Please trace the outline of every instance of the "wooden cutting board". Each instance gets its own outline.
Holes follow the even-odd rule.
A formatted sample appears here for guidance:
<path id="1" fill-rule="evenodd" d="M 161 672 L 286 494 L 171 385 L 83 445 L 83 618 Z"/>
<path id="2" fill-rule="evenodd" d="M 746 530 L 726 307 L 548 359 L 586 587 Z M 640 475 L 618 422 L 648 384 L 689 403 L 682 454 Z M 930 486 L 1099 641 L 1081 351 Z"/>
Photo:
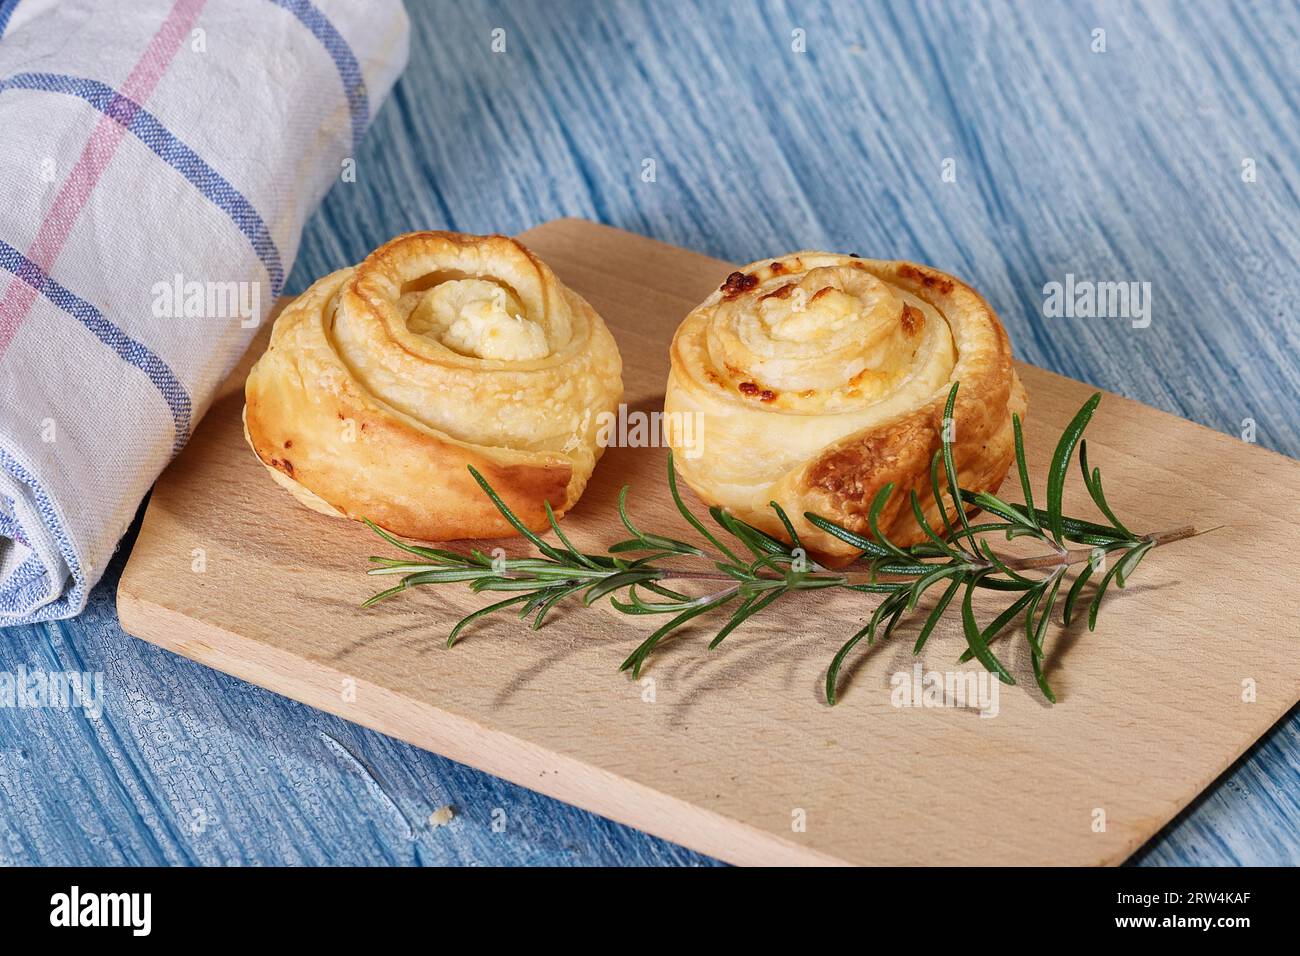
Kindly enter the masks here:
<path id="1" fill-rule="evenodd" d="M 1106 395 L 1088 433 L 1091 459 L 1103 468 L 1112 505 L 1131 527 L 1151 532 L 1189 524 L 1223 530 L 1152 552 L 1126 590 L 1107 600 L 1097 631 L 1052 629 L 1049 674 L 1061 702 L 1048 706 L 1034 687 L 1022 630 L 1005 632 L 998 646 L 1019 684 L 1000 688 L 997 717 L 983 718 L 971 708 L 894 707 L 891 676 L 913 676 L 915 627 L 853 659 L 840 704 L 830 709 L 821 696 L 827 662 L 875 604 L 874 596 L 813 594 L 746 625 L 711 653 L 704 647 L 720 622 L 712 619 L 666 644 L 637 682 L 617 667 L 653 625 L 606 610 L 567 610 L 534 633 L 510 614 L 486 619 L 449 651 L 444 640 L 453 621 L 485 601 L 456 586 L 418 589 L 368 611 L 358 606 L 381 582 L 364 574 L 368 555 L 392 552 L 364 527 L 307 511 L 272 483 L 243 441 L 240 417 L 244 374 L 267 340 L 265 329 L 184 450 L 158 481 L 118 590 L 121 626 L 141 638 L 274 691 L 706 853 L 737 863 L 1009 864 L 1107 864 L 1120 862 L 1164 825 L 1285 713 L 1300 696 L 1294 585 L 1300 562 L 1288 540 L 1300 513 L 1300 463 L 1117 396 Z M 732 270 L 723 262 L 583 220 L 561 220 L 521 237 L 604 316 L 623 350 L 627 407 L 649 412 L 661 407 L 670 337 L 678 321 Z M 613 508 L 620 485 L 631 483 L 633 511 L 644 527 L 690 536 L 666 497 L 662 449 L 610 449 L 564 528 L 580 547 L 597 548 L 624 537 Z M 1094 389 L 1037 368 L 1019 366 L 1030 396 L 1027 442 L 1031 472 L 1041 477 L 1061 428 Z M 926 671 L 980 670 L 954 663 L 965 646 L 957 621 L 942 624 L 919 660 Z M 1067 514 L 1094 515 L 1074 471 L 1066 492 Z M 1003 606 L 994 596 L 976 611 L 986 622 Z"/>

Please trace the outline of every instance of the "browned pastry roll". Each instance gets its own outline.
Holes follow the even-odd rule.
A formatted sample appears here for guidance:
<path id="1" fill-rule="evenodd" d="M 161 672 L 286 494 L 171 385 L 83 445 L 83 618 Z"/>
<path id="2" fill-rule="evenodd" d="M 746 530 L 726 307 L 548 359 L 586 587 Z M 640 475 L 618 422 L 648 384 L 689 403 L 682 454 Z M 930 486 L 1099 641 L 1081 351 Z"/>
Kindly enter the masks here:
<path id="1" fill-rule="evenodd" d="M 400 236 L 371 253 L 361 264 L 321 278 L 278 317 L 269 348 L 252 369 L 246 384 L 245 429 L 250 445 L 277 481 L 312 509 L 355 519 L 366 518 L 395 533 L 428 540 L 499 536 L 513 533 L 466 468 L 476 467 L 527 526 L 546 527 L 545 503 L 561 515 L 579 499 L 602 450 L 596 441 L 600 413 L 615 411 L 622 394 L 620 355 L 601 317 L 521 244 L 507 237 L 424 232 Z"/>
<path id="2" fill-rule="evenodd" d="M 780 503 L 813 556 L 831 567 L 851 562 L 859 552 L 804 520 L 809 511 L 866 536 L 868 511 L 878 490 L 891 481 L 896 488 L 880 517 L 880 530 L 898 545 L 917 543 L 925 536 L 913 517 L 909 494 L 915 488 L 931 526 L 942 528 L 931 488 L 930 461 L 940 446 L 945 404 L 952 383 L 960 383 L 953 418 L 954 457 L 961 486 L 974 491 L 997 489 L 1015 458 L 1011 413 L 1025 414 L 1027 396 L 1012 366 L 1010 343 L 996 315 L 975 291 L 950 275 L 919 265 L 818 252 L 801 252 L 755 263 L 733 274 L 682 322 L 673 340 L 665 406 L 668 436 L 680 475 L 708 505 L 716 505 L 778 537 L 789 538 L 768 502 Z M 690 448 L 684 440 L 686 416 L 697 416 Z"/>

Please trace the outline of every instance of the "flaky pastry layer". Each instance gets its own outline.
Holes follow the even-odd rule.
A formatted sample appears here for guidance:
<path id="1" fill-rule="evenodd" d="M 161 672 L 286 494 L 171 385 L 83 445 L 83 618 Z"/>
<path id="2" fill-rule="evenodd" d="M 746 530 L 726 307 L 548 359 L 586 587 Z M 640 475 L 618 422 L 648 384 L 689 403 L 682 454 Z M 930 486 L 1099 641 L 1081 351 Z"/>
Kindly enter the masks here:
<path id="1" fill-rule="evenodd" d="M 1028 398 L 1012 367 L 1009 340 L 996 315 L 975 291 L 946 273 L 914 264 L 807 251 L 754 263 L 733 274 L 682 322 L 673 340 L 665 404 L 665 424 L 679 473 L 701 498 L 778 537 L 790 540 L 768 502 L 781 504 L 814 557 L 831 567 L 851 562 L 860 552 L 810 524 L 803 516 L 809 511 L 869 537 L 867 514 L 876 493 L 890 481 L 896 487 L 878 521 L 882 532 L 900 546 L 925 540 L 909 503 L 914 489 L 933 528 L 943 527 L 931 486 L 931 459 L 941 445 L 944 407 L 952 383 L 960 383 L 951 426 L 960 486 L 975 491 L 997 489 L 1015 457 L 1011 412 L 1024 416 Z"/>
<path id="2" fill-rule="evenodd" d="M 578 500 L 602 451 L 596 440 L 600 413 L 615 411 L 622 394 L 621 361 L 615 342 L 599 315 L 522 245 L 509 237 L 423 232 L 396 237 L 358 265 L 323 277 L 280 313 L 267 351 L 254 366 L 246 382 L 245 432 L 259 459 L 309 508 L 354 519 L 367 518 L 397 534 L 428 540 L 504 536 L 513 532 L 467 471 L 471 464 L 489 481 L 509 507 L 532 529 L 547 527 L 546 502 L 561 515 Z"/>

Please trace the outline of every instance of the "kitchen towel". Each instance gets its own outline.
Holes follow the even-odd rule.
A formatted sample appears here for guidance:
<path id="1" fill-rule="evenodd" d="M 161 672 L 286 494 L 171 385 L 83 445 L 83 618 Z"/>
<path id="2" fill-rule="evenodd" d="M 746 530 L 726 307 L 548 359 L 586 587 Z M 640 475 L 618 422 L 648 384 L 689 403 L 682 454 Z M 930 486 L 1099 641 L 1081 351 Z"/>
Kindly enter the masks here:
<path id="1" fill-rule="evenodd" d="M 304 221 L 333 183 L 355 174 L 355 151 L 369 121 L 406 64 L 409 22 L 399 0 L 0 0 L 0 626 L 77 615 L 156 476 L 181 447 L 279 295 L 296 253 Z"/>

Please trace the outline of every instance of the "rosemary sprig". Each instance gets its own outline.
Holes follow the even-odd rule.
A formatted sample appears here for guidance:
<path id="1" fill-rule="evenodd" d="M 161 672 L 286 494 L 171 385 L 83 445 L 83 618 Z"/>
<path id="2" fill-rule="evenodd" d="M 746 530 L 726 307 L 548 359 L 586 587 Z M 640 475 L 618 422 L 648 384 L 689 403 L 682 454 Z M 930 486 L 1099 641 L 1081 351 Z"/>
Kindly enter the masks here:
<path id="1" fill-rule="evenodd" d="M 419 584 L 466 583 L 474 592 L 508 592 L 512 595 L 468 614 L 451 628 L 448 647 L 476 620 L 513 606 L 537 630 L 558 602 L 577 596 L 585 607 L 606 596 L 617 611 L 629 615 L 662 615 L 668 618 L 625 659 L 621 667 L 637 677 L 656 648 L 694 619 L 726 607 L 730 613 L 708 645 L 712 650 L 748 620 L 792 594 L 827 589 L 884 595 L 862 628 L 846 640 L 827 668 L 826 701 L 835 704 L 842 665 L 862 639 L 870 646 L 891 636 L 931 588 L 941 594 L 925 615 L 912 651 L 919 654 L 940 620 L 957 600 L 967 647 L 959 661 L 976 660 L 1007 685 L 1016 683 L 991 645 L 1021 615 L 1036 683 L 1047 701 L 1057 700 L 1047 679 L 1047 629 L 1071 567 L 1080 568 L 1061 601 L 1062 623 L 1071 624 L 1089 578 L 1101 574 L 1087 605 L 1088 628 L 1094 630 L 1102 600 L 1112 583 L 1122 589 L 1150 549 L 1198 534 L 1190 526 L 1158 534 L 1134 535 L 1115 515 L 1103 493 L 1099 468 L 1089 468 L 1084 432 L 1102 396 L 1094 395 L 1084 404 L 1062 434 L 1048 469 L 1046 509 L 1035 508 L 1019 417 L 1012 416 L 1016 462 L 1024 503 L 1014 505 L 989 492 L 971 492 L 958 486 L 951 436 L 945 433 L 931 463 L 931 481 L 943 528 L 929 525 L 915 490 L 909 495 L 913 514 L 928 540 L 904 549 L 882 534 L 878 521 L 895 488 L 888 484 L 872 499 L 867 518 L 869 538 L 810 512 L 804 516 L 813 525 L 864 553 L 858 564 L 843 570 L 827 569 L 809 558 L 790 518 L 775 501 L 769 503 L 790 541 L 784 542 L 716 507 L 708 511 L 721 536 L 688 509 L 679 491 L 672 456 L 668 464 L 668 484 L 674 504 L 711 550 L 637 528 L 627 511 L 627 485 L 620 491 L 617 509 L 629 536 L 598 555 L 579 551 L 565 535 L 548 505 L 547 514 L 558 544 L 550 544 L 520 521 L 476 469 L 469 471 L 501 514 L 536 549 L 537 557 L 492 557 L 475 548 L 464 552 L 409 544 L 366 520 L 371 530 L 410 557 L 373 557 L 369 574 L 401 576 L 398 584 L 367 599 L 366 608 Z M 1065 478 L 1077 445 L 1085 487 L 1107 523 L 1068 517 L 1061 512 Z M 991 622 L 981 625 L 974 614 L 974 593 L 979 590 L 1007 592 L 1015 597 Z M 1024 558 L 1001 554 L 990 543 L 996 536 L 1033 538 L 1044 546 L 1045 552 Z M 664 583 L 680 581 L 718 582 L 719 588 L 700 595 L 683 594 Z M 662 563 L 669 558 L 702 559 L 706 567 L 681 567 Z M 966 512 L 973 505 L 993 518 L 973 525 Z M 944 415 L 951 419 L 958 386 L 953 384 Z"/>

